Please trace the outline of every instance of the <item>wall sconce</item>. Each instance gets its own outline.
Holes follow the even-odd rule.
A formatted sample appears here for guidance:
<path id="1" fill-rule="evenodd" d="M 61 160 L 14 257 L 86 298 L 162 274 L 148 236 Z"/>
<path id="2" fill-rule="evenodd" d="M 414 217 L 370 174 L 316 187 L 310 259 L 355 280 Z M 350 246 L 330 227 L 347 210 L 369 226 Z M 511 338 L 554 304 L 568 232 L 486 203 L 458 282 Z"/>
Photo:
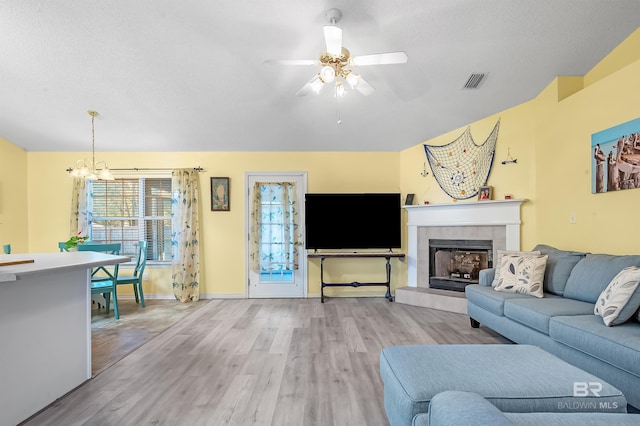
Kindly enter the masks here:
<path id="1" fill-rule="evenodd" d="M 424 162 L 423 165 L 423 171 L 420 173 L 422 177 L 426 177 L 429 173 L 430 172 L 427 172 L 426 166 L 426 162 Z"/>

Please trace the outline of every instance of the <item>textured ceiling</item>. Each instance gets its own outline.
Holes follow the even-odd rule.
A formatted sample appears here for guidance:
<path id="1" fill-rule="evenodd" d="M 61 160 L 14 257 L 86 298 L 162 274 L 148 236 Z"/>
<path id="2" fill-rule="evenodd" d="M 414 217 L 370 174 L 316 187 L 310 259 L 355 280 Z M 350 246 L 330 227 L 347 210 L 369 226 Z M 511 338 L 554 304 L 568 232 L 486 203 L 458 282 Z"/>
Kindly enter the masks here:
<path id="1" fill-rule="evenodd" d="M 184 1 L 166 0 L 1 0 L 0 5 L 0 136 L 29 151 L 88 151 L 91 145 L 89 108 L 102 114 L 96 121 L 96 151 L 398 151 L 533 98 L 558 75 L 584 75 L 640 25 L 640 0 L 383 0 L 319 1 L 287 0 Z M 322 26 L 328 23 L 324 13 L 333 6 L 341 9 L 344 44 L 354 56 L 400 50 L 408 53 L 408 64 L 360 67 L 357 71 L 378 90 L 368 98 L 355 91 L 338 101 L 328 92 L 300 98 L 294 95 L 316 72 L 316 67 L 265 65 L 265 59 L 316 59 L 323 48 Z M 470 73 L 484 72 L 488 75 L 477 90 L 462 90 Z M 338 108 L 342 124 L 337 123 Z"/>

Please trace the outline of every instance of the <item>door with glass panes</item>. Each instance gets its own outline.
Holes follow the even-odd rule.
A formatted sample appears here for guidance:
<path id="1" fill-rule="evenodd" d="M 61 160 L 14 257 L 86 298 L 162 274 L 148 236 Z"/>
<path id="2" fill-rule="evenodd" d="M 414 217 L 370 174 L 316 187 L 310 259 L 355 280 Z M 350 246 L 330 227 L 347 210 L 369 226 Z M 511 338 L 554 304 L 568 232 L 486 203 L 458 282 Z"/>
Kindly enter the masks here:
<path id="1" fill-rule="evenodd" d="M 306 257 L 304 247 L 304 195 L 306 191 L 306 173 L 302 172 L 272 174 L 252 172 L 246 174 L 245 180 L 247 189 L 247 260 L 248 296 L 252 298 L 301 298 L 307 296 L 306 273 Z"/>

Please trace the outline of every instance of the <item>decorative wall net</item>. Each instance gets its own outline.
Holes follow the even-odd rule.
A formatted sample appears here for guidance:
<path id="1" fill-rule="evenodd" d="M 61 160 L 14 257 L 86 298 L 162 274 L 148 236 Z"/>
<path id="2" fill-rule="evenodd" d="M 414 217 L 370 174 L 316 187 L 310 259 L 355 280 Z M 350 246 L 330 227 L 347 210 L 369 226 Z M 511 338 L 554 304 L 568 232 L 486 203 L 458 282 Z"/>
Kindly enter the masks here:
<path id="1" fill-rule="evenodd" d="M 466 199 L 476 196 L 480 188 L 486 184 L 493 162 L 500 122 L 499 120 L 483 144 L 477 145 L 472 138 L 469 126 L 463 134 L 453 141 L 443 146 L 424 145 L 427 158 L 433 174 L 437 182 L 444 192 L 455 199 Z"/>

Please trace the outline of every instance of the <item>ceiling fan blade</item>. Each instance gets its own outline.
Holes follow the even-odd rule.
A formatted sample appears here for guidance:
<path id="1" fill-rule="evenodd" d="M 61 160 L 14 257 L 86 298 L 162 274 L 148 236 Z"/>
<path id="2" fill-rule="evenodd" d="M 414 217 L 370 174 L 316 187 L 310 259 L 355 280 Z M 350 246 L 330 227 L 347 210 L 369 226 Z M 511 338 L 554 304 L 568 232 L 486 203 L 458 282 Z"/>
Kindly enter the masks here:
<path id="1" fill-rule="evenodd" d="M 326 51 L 331 55 L 336 56 L 340 56 L 342 53 L 342 29 L 338 27 L 331 25 L 327 25 L 323 27 L 326 45 Z"/>
<path id="2" fill-rule="evenodd" d="M 319 62 L 316 60 L 265 60 L 264 63 L 267 64 L 289 65 L 302 65 L 304 66 L 315 65 Z"/>
<path id="3" fill-rule="evenodd" d="M 408 59 L 407 54 L 403 51 L 396 52 L 392 52 L 386 53 L 357 56 L 352 58 L 352 63 L 357 66 L 375 65 L 390 64 L 397 64 L 406 63 Z"/>
<path id="4" fill-rule="evenodd" d="M 302 87 L 296 94 L 296 96 L 305 96 L 312 93 L 319 94 L 324 85 L 323 81 L 320 79 L 320 75 L 316 74 L 313 78 Z"/>
<path id="5" fill-rule="evenodd" d="M 357 84 L 354 88 L 359 91 L 362 95 L 367 96 L 371 95 L 375 92 L 375 88 L 371 85 L 365 80 L 361 77 L 360 76 L 358 84 Z"/>

